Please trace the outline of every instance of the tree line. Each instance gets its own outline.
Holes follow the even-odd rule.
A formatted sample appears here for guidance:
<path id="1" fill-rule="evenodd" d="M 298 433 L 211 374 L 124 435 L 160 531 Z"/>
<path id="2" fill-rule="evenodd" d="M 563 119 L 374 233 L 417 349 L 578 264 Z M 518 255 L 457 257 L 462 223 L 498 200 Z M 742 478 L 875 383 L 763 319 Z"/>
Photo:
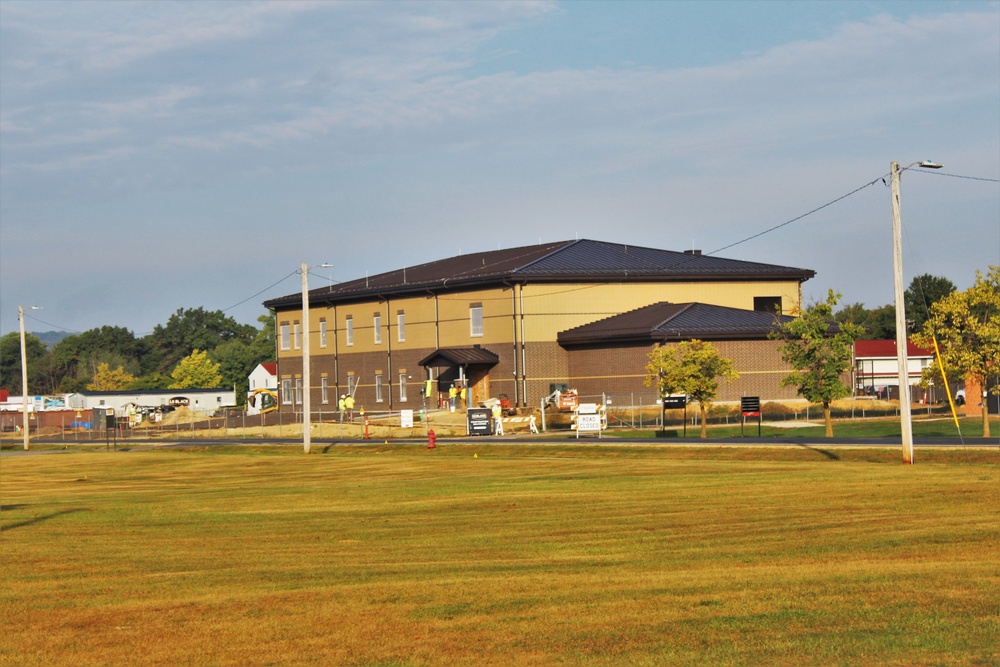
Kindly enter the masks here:
<path id="1" fill-rule="evenodd" d="M 96 391 L 236 387 L 238 403 L 242 404 L 246 397 L 248 375 L 259 363 L 275 361 L 275 334 L 273 318 L 267 314 L 258 317 L 260 328 L 238 322 L 221 311 L 208 311 L 200 307 L 191 309 L 179 308 L 163 325 L 156 325 L 149 335 L 138 337 L 125 327 L 104 326 L 68 336 L 48 347 L 35 334 L 26 334 L 25 342 L 28 364 L 28 388 L 33 395 Z M 0 385 L 15 395 L 22 393 L 19 332 L 12 332 L 0 338 Z"/>

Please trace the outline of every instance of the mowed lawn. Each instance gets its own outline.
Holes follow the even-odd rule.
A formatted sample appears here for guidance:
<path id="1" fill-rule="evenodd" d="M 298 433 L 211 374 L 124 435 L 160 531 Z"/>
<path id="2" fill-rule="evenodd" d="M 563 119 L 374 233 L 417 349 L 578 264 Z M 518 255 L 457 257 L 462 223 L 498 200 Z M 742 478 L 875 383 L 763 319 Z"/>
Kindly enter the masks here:
<path id="1" fill-rule="evenodd" d="M 415 446 L 336 446 L 303 455 L 301 449 L 276 447 L 69 453 L 5 458 L 0 463 L 2 567 L 0 665 L 1000 665 L 1000 470 L 997 450 L 918 451 L 918 466 L 904 466 L 893 452 L 600 446 L 506 446 L 450 444 L 431 451 Z"/>

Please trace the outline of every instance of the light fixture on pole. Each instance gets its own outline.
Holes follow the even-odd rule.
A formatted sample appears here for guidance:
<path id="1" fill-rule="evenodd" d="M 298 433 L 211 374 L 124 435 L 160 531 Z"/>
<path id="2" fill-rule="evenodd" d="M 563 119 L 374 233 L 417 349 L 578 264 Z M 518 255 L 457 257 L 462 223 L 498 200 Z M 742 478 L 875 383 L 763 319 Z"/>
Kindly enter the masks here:
<path id="1" fill-rule="evenodd" d="M 19 318 L 20 340 L 21 369 L 22 373 L 22 404 L 23 422 L 22 426 L 23 444 L 24 451 L 29 449 L 29 428 L 28 405 L 28 381 L 27 364 L 26 341 L 24 318 L 24 307 L 19 305 L 18 310 Z M 31 311 L 41 309 L 39 306 L 30 306 Z"/>
<path id="2" fill-rule="evenodd" d="M 309 317 L 308 274 L 310 267 L 305 261 L 301 265 L 302 305 L 302 328 L 303 332 L 302 349 L 302 379 L 304 387 L 303 400 L 303 443 L 304 453 L 310 453 L 311 447 L 311 395 L 310 333 Z M 320 268 L 331 268 L 332 264 L 324 263 L 316 266 Z"/>
<path id="3" fill-rule="evenodd" d="M 892 221 L 893 249 L 894 291 L 896 322 L 896 338 L 902 442 L 904 463 L 913 464 L 913 442 L 907 350 L 907 332 L 905 312 L 902 264 L 901 224 L 900 201 L 900 185 L 901 173 L 915 166 L 924 168 L 939 169 L 942 165 L 928 161 L 913 163 L 901 169 L 896 161 L 891 163 Z"/>

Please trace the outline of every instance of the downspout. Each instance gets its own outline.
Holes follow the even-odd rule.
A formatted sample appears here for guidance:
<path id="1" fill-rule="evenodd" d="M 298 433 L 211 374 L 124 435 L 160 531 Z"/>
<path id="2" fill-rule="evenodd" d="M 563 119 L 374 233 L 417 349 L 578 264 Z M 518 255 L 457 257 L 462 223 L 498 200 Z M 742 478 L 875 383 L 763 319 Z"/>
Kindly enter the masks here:
<path id="1" fill-rule="evenodd" d="M 512 298 L 512 316 L 513 350 L 513 368 L 514 406 L 520 406 L 520 391 L 518 385 L 518 371 L 519 367 L 518 354 L 517 308 L 516 289 L 516 285 L 511 284 Z"/>
<path id="2" fill-rule="evenodd" d="M 526 384 L 526 368 L 525 345 L 524 322 L 524 305 L 523 284 L 520 284 L 519 289 L 520 310 L 521 350 L 521 373 L 522 393 L 525 403 L 525 408 L 527 405 L 528 394 Z"/>
<path id="3" fill-rule="evenodd" d="M 389 319 L 391 316 L 391 304 L 389 298 L 385 298 L 386 337 L 387 349 L 387 376 L 388 404 L 389 411 L 391 412 L 393 407 L 392 384 L 392 378 L 393 374 L 391 358 L 392 351 L 391 346 L 391 335 L 392 327 Z"/>
<path id="4" fill-rule="evenodd" d="M 339 398 L 341 394 L 339 379 L 339 322 L 337 309 L 337 305 L 334 305 L 334 329 L 334 361 L 335 383 L 335 397 Z"/>
<path id="5" fill-rule="evenodd" d="M 438 293 L 433 293 L 434 297 L 435 315 L 435 350 L 440 349 L 440 329 L 439 308 Z"/>

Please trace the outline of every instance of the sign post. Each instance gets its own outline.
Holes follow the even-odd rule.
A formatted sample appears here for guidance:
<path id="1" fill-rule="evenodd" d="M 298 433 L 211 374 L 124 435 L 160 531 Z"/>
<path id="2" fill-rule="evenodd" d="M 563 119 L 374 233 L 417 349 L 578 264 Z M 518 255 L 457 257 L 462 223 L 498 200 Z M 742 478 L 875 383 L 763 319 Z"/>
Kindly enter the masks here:
<path id="1" fill-rule="evenodd" d="M 683 428 L 684 435 L 686 438 L 686 424 L 687 412 L 686 414 L 687 399 L 687 395 L 666 395 L 661 398 L 662 413 L 661 416 L 661 433 L 665 433 L 665 413 L 667 409 L 684 409 Z"/>
<path id="2" fill-rule="evenodd" d="M 758 438 L 761 434 L 761 422 L 760 401 L 760 397 L 745 397 L 741 397 L 741 414 L 742 418 L 741 425 L 741 437 L 744 437 L 744 428 L 747 417 L 756 417 L 758 422 Z"/>

